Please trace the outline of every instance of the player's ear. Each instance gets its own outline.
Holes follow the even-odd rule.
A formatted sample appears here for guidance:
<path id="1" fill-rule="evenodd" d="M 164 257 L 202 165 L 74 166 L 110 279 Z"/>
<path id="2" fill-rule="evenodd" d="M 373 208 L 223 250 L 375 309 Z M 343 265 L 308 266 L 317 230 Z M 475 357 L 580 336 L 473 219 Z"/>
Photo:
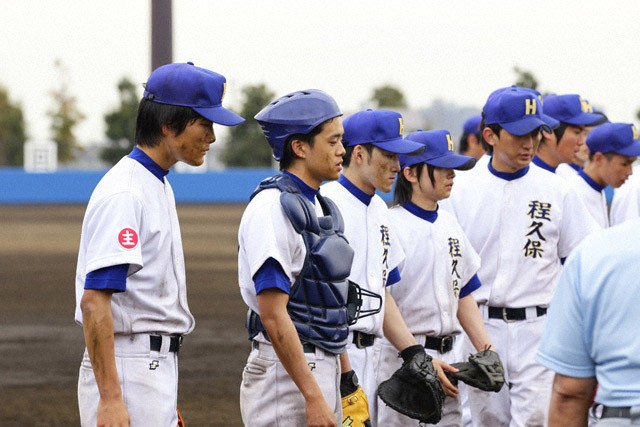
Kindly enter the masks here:
<path id="1" fill-rule="evenodd" d="M 162 124 L 161 126 L 161 130 L 163 137 L 167 137 L 175 133 L 173 131 L 167 124 Z"/>
<path id="2" fill-rule="evenodd" d="M 402 169 L 402 174 L 407 181 L 411 183 L 416 183 L 418 182 L 417 173 L 417 167 L 411 167 L 407 166 Z"/>
<path id="3" fill-rule="evenodd" d="M 487 127 L 485 127 L 482 132 L 483 139 L 489 144 L 489 145 L 494 146 L 498 137 L 491 128 Z"/>
<path id="4" fill-rule="evenodd" d="M 351 160 L 354 161 L 354 160 L 359 163 L 362 163 L 364 160 L 364 154 L 366 151 L 363 145 L 356 145 L 353 150 Z"/>
<path id="5" fill-rule="evenodd" d="M 291 147 L 292 151 L 296 158 L 301 158 L 303 159 L 307 157 L 307 153 L 309 145 L 309 144 L 302 140 L 298 139 L 292 139 L 291 142 Z"/>

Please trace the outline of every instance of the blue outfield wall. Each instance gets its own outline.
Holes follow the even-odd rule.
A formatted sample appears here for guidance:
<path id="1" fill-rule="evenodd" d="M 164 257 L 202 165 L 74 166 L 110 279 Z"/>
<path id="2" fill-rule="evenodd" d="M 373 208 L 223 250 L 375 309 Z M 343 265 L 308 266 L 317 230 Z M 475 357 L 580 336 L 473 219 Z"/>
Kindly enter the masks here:
<path id="1" fill-rule="evenodd" d="M 17 168 L 15 169 L 0 169 L 0 205 L 15 204 L 86 204 L 94 188 L 107 170 L 75 171 L 60 171 L 52 173 L 29 173 Z M 167 176 L 174 191 L 177 203 L 247 203 L 251 194 L 262 179 L 277 173 L 274 169 L 267 168 L 253 169 L 238 168 L 221 171 L 198 173 L 178 173 L 173 171 Z M 392 193 L 379 195 L 387 202 L 392 201 Z"/>
<path id="2" fill-rule="evenodd" d="M 86 204 L 94 188 L 107 170 L 85 171 L 60 171 L 53 173 L 28 173 L 20 169 L 0 169 L 0 204 Z M 234 169 L 218 172 L 194 173 L 182 173 L 170 172 L 168 179 L 172 186 L 178 203 L 247 203 L 250 195 L 261 180 L 276 173 L 273 169 L 266 168 L 262 169 Z"/>

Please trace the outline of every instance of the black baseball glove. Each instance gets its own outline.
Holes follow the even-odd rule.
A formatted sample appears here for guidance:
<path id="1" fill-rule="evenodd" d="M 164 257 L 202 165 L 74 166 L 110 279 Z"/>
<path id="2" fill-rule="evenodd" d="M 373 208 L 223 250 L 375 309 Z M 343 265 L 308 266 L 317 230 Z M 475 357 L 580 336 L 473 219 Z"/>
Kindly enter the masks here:
<path id="1" fill-rule="evenodd" d="M 387 380 L 381 383 L 378 388 L 378 394 L 385 403 L 395 410 L 409 417 L 419 420 L 424 423 L 435 424 L 440 421 L 442 414 L 442 408 L 445 395 L 432 363 L 432 358 L 426 354 L 423 347 L 419 345 L 415 345 L 401 352 L 405 363 Z"/>
<path id="2" fill-rule="evenodd" d="M 450 365 L 460 370 L 457 372 L 445 372 L 448 378 L 455 384 L 457 384 L 457 380 L 461 381 L 471 386 L 485 391 L 498 392 L 500 391 L 505 382 L 504 369 L 498 354 L 494 351 L 485 348 L 483 351 L 470 355 L 467 362 L 455 363 Z"/>

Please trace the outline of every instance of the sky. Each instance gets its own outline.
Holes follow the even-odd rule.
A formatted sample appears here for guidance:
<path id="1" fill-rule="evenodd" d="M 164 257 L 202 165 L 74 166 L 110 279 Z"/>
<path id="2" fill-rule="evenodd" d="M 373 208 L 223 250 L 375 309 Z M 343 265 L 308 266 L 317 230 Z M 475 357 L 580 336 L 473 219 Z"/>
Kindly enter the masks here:
<path id="1" fill-rule="evenodd" d="M 541 0 L 528 2 L 515 0 L 173 0 L 173 61 L 190 62 L 225 75 L 228 82 L 224 106 L 239 110 L 243 87 L 263 83 L 278 96 L 300 89 L 319 88 L 331 94 L 345 112 L 362 109 L 375 87 L 391 83 L 403 92 L 411 108 L 427 107 L 436 99 L 480 110 L 491 91 L 515 83 L 514 65 L 533 72 L 543 92 L 578 93 L 604 111 L 612 121 L 637 122 L 636 113 L 640 107 L 640 3 L 636 0 Z M 151 0 L 0 0 L 0 84 L 8 91 L 11 101 L 22 105 L 30 140 L 48 139 L 50 120 L 45 113 L 54 106 L 50 94 L 64 80 L 86 118 L 76 127 L 76 135 L 83 145 L 104 139 L 104 114 L 118 106 L 117 82 L 124 77 L 142 85 L 150 73 Z M 66 70 L 62 76 L 53 65 L 58 59 Z"/>

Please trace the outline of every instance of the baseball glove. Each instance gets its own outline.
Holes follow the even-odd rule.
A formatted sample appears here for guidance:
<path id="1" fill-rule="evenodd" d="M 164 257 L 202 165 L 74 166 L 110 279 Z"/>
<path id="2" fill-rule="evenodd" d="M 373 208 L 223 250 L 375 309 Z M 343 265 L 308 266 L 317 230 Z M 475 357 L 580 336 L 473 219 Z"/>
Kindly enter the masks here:
<path id="1" fill-rule="evenodd" d="M 471 386 L 485 391 L 498 392 L 500 391 L 505 382 L 504 369 L 498 354 L 494 351 L 485 348 L 483 351 L 470 355 L 467 362 L 455 363 L 450 365 L 460 370 L 457 372 L 445 372 L 449 379 L 456 385 L 458 380 Z"/>
<path id="2" fill-rule="evenodd" d="M 340 387 L 342 407 L 342 422 L 341 426 L 346 427 L 371 427 L 371 425 L 367 395 L 359 384 L 354 370 L 342 374 L 341 379 Z"/>
<path id="3" fill-rule="evenodd" d="M 442 408 L 445 395 L 432 364 L 432 358 L 422 350 L 405 360 L 402 366 L 387 380 L 381 383 L 378 388 L 378 396 L 391 408 L 411 418 L 419 420 L 424 423 L 435 424 L 440 421 L 442 414 Z"/>

